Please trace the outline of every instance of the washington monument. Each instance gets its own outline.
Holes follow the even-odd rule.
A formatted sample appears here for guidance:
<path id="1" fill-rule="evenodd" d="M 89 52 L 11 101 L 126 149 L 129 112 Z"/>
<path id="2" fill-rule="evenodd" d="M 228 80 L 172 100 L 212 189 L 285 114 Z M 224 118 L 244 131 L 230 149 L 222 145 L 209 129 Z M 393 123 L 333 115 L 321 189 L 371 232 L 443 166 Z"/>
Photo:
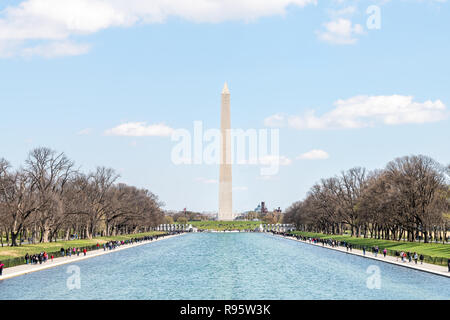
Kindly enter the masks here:
<path id="1" fill-rule="evenodd" d="M 226 82 L 222 90 L 221 107 L 221 133 L 222 141 L 221 139 L 220 166 L 219 189 L 219 207 L 218 220 L 227 221 L 233 221 L 232 206 L 232 179 L 231 144 L 231 133 L 230 104 L 230 93 Z"/>

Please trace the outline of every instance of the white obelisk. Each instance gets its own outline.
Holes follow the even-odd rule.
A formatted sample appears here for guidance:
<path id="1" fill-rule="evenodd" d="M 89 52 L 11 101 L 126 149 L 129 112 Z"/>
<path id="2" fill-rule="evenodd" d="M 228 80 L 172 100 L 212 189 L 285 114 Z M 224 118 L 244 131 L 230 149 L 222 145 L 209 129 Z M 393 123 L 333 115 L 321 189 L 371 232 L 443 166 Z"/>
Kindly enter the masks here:
<path id="1" fill-rule="evenodd" d="M 221 133 L 222 139 L 221 144 L 219 188 L 219 207 L 218 220 L 227 221 L 233 221 L 232 206 L 232 175 L 231 152 L 231 133 L 230 104 L 230 93 L 226 82 L 222 91 L 221 106 Z"/>

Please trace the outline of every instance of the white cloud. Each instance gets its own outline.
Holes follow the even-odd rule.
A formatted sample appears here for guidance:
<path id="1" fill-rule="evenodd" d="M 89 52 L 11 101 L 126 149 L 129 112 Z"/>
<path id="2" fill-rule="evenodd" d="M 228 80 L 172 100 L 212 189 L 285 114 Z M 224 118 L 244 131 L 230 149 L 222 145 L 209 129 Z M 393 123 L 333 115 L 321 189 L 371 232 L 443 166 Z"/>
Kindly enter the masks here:
<path id="1" fill-rule="evenodd" d="M 280 178 L 276 175 L 261 175 L 257 177 L 258 180 L 267 181 L 272 181 L 277 180 Z"/>
<path id="2" fill-rule="evenodd" d="M 327 159 L 329 158 L 329 154 L 325 151 L 317 149 L 315 149 L 308 152 L 304 153 L 297 157 L 297 159 L 306 160 L 320 160 Z"/>
<path id="3" fill-rule="evenodd" d="M 282 114 L 278 113 L 268 117 L 265 119 L 264 120 L 264 125 L 270 127 L 282 127 L 284 124 L 285 116 Z"/>
<path id="4" fill-rule="evenodd" d="M 197 177 L 195 180 L 195 181 L 200 182 L 206 184 L 217 184 L 218 182 L 218 180 L 214 179 L 209 179 L 202 177 Z"/>
<path id="5" fill-rule="evenodd" d="M 164 124 L 147 125 L 146 122 L 129 122 L 120 125 L 111 129 L 106 130 L 105 133 L 106 135 L 117 136 L 131 136 L 135 137 L 150 136 L 170 136 L 174 129 L 169 127 Z"/>
<path id="6" fill-rule="evenodd" d="M 356 43 L 358 39 L 357 36 L 364 34 L 363 27 L 359 24 L 353 24 L 349 19 L 339 18 L 337 20 L 331 21 L 324 24 L 325 31 L 317 31 L 316 33 L 319 39 L 329 43 L 343 45 L 347 45 Z"/>
<path id="7" fill-rule="evenodd" d="M 62 46 L 60 42 L 68 40 L 71 36 L 92 34 L 101 30 L 113 27 L 127 27 L 138 24 L 159 23 L 163 22 L 170 17 L 177 17 L 199 23 L 215 23 L 232 20 L 238 20 L 251 21 L 265 16 L 280 15 L 284 14 L 288 6 L 293 5 L 301 7 L 311 4 L 316 4 L 318 0 L 230 0 L 226 1 L 210 0 L 197 0 L 193 1 L 181 0 L 155 0 L 149 1 L 133 0 L 26 0 L 14 6 L 8 6 L 0 12 L 0 56 L 11 56 L 19 54 L 24 50 L 30 48 L 30 41 L 52 41 L 55 45 Z M 52 48 L 47 48 L 45 43 L 39 47 L 38 53 L 45 56 L 51 56 Z M 83 50 L 65 50 L 69 54 L 81 54 L 86 53 L 86 46 Z M 15 50 L 11 51 L 11 42 L 13 42 Z M 46 47 L 50 52 L 45 51 Z"/>
<path id="8" fill-rule="evenodd" d="M 443 120 L 447 118 L 449 114 L 444 104 L 439 100 L 434 101 L 428 100 L 424 102 L 414 102 L 412 96 L 393 95 L 389 96 L 368 96 L 362 95 L 343 100 L 337 100 L 334 104 L 335 108 L 328 112 L 320 116 L 316 116 L 315 111 L 309 111 L 300 116 L 284 116 L 282 125 L 286 125 L 292 128 L 299 129 L 327 129 L 350 128 L 372 127 L 380 124 L 388 125 L 409 124 L 429 123 Z"/>
<path id="9" fill-rule="evenodd" d="M 332 10 L 330 10 L 331 17 L 332 16 L 336 17 L 343 16 L 347 16 L 352 15 L 357 12 L 357 8 L 354 6 L 348 6 L 340 9 Z"/>
<path id="10" fill-rule="evenodd" d="M 268 155 L 259 158 L 259 163 L 262 165 L 275 165 L 286 166 L 291 164 L 292 162 L 292 160 L 284 156 L 280 156 Z"/>
<path id="11" fill-rule="evenodd" d="M 83 129 L 78 132 L 77 131 L 77 135 L 88 135 L 92 133 L 92 129 L 90 128 L 86 128 L 84 129 Z"/>
<path id="12" fill-rule="evenodd" d="M 51 58 L 63 56 L 72 56 L 84 54 L 88 52 L 90 48 L 90 44 L 80 44 L 74 43 L 70 41 L 56 41 L 32 47 L 22 48 L 20 51 L 20 55 L 28 57 L 37 55 L 47 58 Z"/>

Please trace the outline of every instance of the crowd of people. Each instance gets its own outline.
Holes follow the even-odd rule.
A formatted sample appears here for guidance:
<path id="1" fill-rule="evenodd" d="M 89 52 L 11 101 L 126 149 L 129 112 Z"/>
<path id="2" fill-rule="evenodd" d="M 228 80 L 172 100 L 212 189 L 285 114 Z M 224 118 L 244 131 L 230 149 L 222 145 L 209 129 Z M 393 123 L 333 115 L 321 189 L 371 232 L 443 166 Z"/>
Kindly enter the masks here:
<path id="1" fill-rule="evenodd" d="M 133 238 L 125 240 L 112 240 L 102 244 L 98 243 L 96 245 L 89 247 L 69 247 L 65 248 L 63 247 L 59 250 L 59 257 L 66 257 L 79 256 L 81 255 L 86 256 L 88 251 L 103 249 L 104 251 L 117 249 L 117 247 L 139 243 L 146 241 L 153 241 L 166 236 L 170 234 L 161 234 L 163 235 L 158 235 L 138 237 Z M 58 254 L 58 253 L 48 253 L 44 251 L 36 254 L 30 254 L 28 253 L 24 256 L 25 264 L 29 264 L 34 265 L 46 263 L 48 260 L 53 261 Z M 5 266 L 0 260 L 0 277 Z M 176 231 L 169 233 L 171 234 L 180 233 L 182 231 Z"/>
<path id="2" fill-rule="evenodd" d="M 25 258 L 26 265 L 27 264 L 41 264 L 47 262 L 49 258 L 49 256 L 47 252 L 44 251 L 38 254 L 28 255 L 30 254 L 26 253 Z M 51 253 L 50 258 L 53 262 L 54 257 L 53 253 L 52 255 Z"/>
<path id="3" fill-rule="evenodd" d="M 294 235 L 286 233 L 276 233 L 285 236 L 292 236 L 299 240 L 313 244 L 320 244 L 323 246 L 329 246 L 333 248 L 338 247 L 345 247 L 348 253 L 352 251 L 353 245 L 345 241 L 340 241 L 332 239 L 325 239 L 309 237 L 298 235 Z M 416 252 L 395 251 L 395 255 L 397 262 L 400 258 L 403 263 L 409 262 L 410 263 L 414 260 L 415 264 L 417 264 L 419 260 L 422 265 L 425 258 L 423 254 L 419 254 Z M 369 250 L 372 252 L 373 256 L 377 257 L 380 251 L 379 246 L 374 246 Z M 366 246 L 362 246 L 361 248 L 362 252 L 365 257 L 367 249 Z M 385 247 L 382 251 L 383 257 L 385 258 L 388 252 Z M 448 272 L 450 272 L 450 259 L 448 259 L 447 264 L 448 268 Z"/>
<path id="4" fill-rule="evenodd" d="M 152 241 L 164 236 L 166 235 L 156 235 L 152 236 L 137 237 L 125 240 L 112 240 L 102 244 L 98 243 L 96 245 L 89 247 L 82 247 L 84 248 L 76 247 L 69 247 L 67 248 L 61 247 L 60 251 L 60 257 L 64 257 L 79 256 L 83 253 L 83 257 L 87 255 L 87 251 L 97 250 L 103 248 L 104 251 L 111 250 L 115 249 L 120 246 L 139 243 L 145 241 Z M 53 254 L 52 256 L 51 256 L 53 261 Z M 46 261 L 44 258 L 44 262 Z"/>

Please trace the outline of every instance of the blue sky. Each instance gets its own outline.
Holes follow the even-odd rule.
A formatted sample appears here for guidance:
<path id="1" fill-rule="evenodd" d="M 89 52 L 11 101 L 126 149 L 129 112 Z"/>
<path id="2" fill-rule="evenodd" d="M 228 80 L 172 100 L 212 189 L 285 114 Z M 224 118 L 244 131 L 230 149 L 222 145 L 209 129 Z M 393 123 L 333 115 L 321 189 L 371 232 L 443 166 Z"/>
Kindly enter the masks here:
<path id="1" fill-rule="evenodd" d="M 355 166 L 363 166 L 369 169 L 381 168 L 396 157 L 413 154 L 425 154 L 444 164 L 450 163 L 449 137 L 450 71 L 449 56 L 450 5 L 447 1 L 417 0 L 391 1 L 233 0 L 225 1 L 201 0 L 190 3 L 183 1 L 28 0 L 24 1 L 3 1 L 0 5 L 0 154 L 17 166 L 22 164 L 29 150 L 38 146 L 46 146 L 64 152 L 86 172 L 101 164 L 114 168 L 121 174 L 121 181 L 151 190 L 166 204 L 166 209 L 181 210 L 217 211 L 218 197 L 218 167 L 214 165 L 174 165 L 171 160 L 171 151 L 175 144 L 160 127 L 193 129 L 193 121 L 202 120 L 205 128 L 218 128 L 220 124 L 220 94 L 224 81 L 228 82 L 231 93 L 232 127 L 245 129 L 280 128 L 280 155 L 287 160 L 276 176 L 263 179 L 257 166 L 233 166 L 233 204 L 236 211 L 251 210 L 262 200 L 271 208 L 280 206 L 284 208 L 301 199 L 315 182 Z M 143 123 L 144 134 L 104 134 L 108 130 L 130 123 Z M 368 29 L 366 8 L 375 4 L 380 10 L 381 24 L 379 29 Z"/>

